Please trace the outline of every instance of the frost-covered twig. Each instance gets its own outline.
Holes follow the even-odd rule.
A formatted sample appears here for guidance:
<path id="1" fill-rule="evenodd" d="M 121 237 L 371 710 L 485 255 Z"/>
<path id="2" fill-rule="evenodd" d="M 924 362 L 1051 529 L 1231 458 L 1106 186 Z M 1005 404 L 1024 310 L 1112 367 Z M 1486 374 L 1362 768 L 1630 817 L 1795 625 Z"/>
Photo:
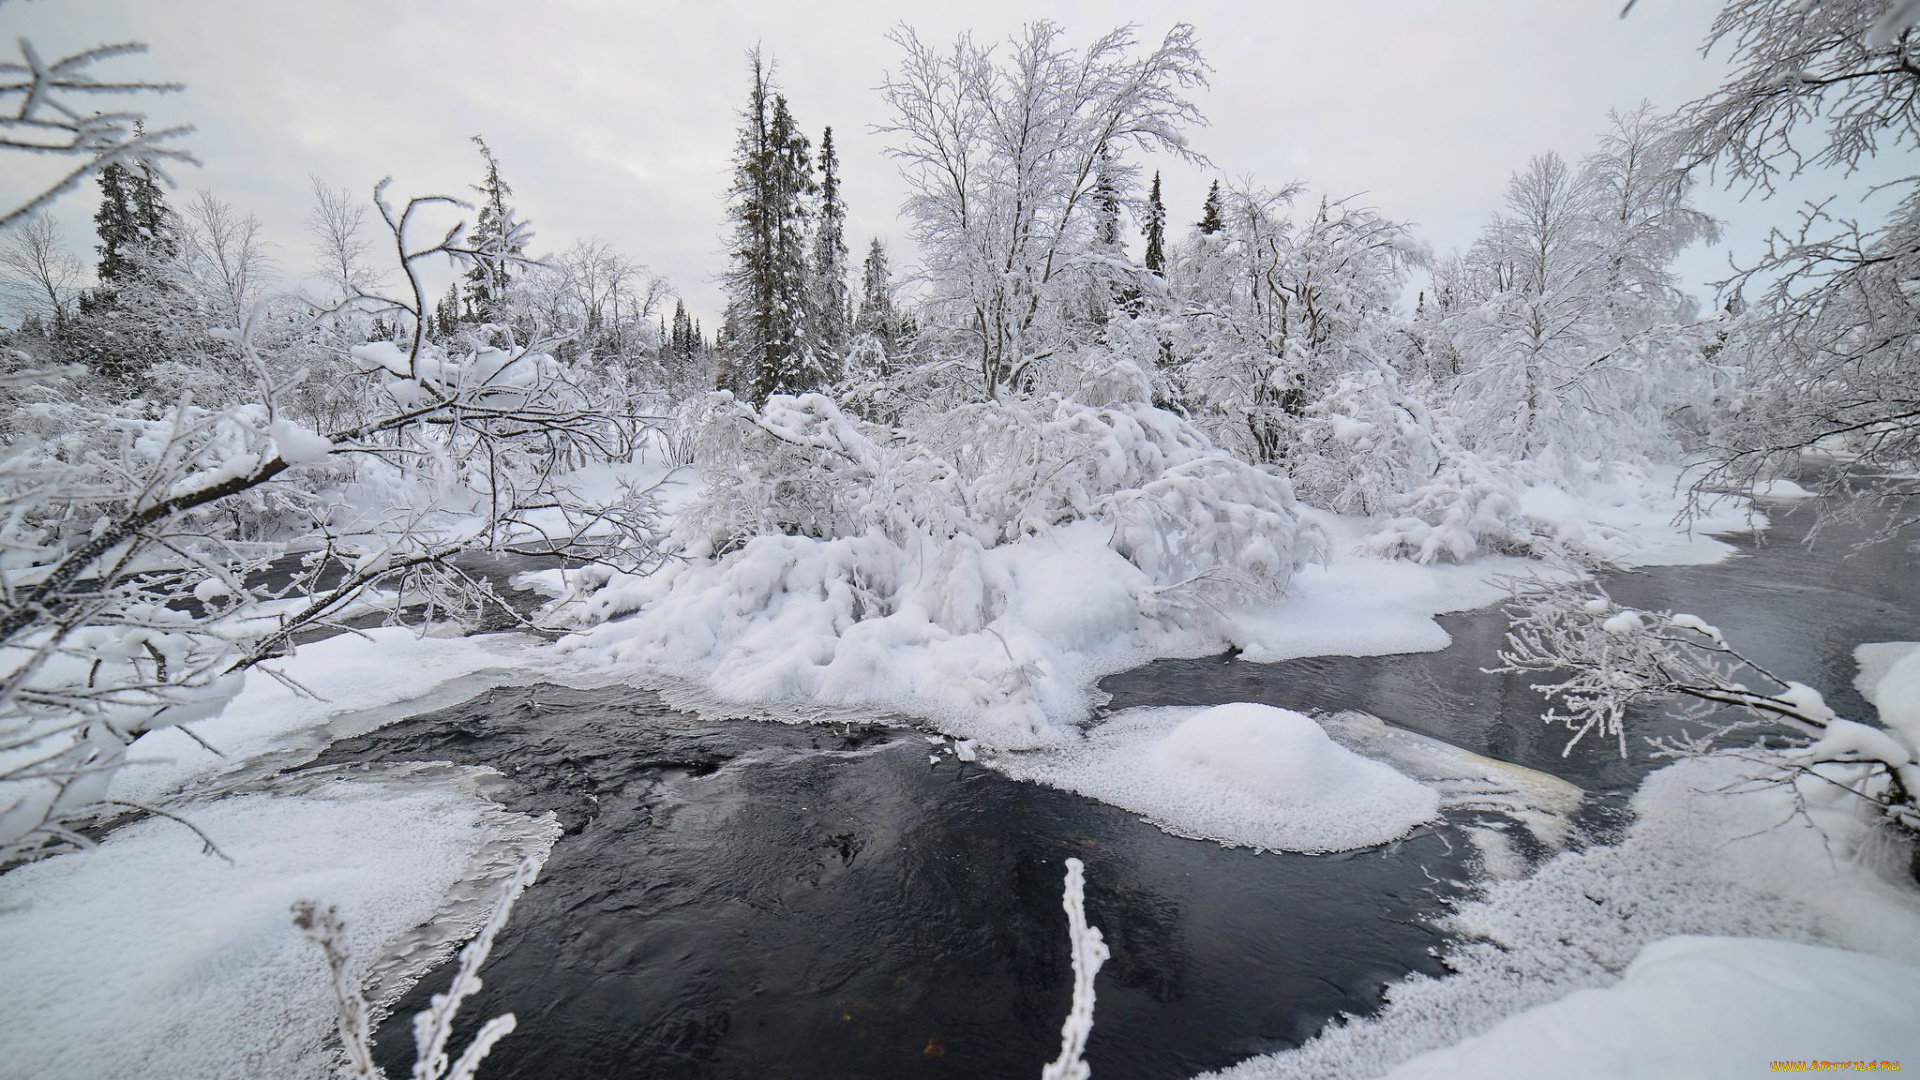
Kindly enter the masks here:
<path id="1" fill-rule="evenodd" d="M 1087 924 L 1083 898 L 1084 866 L 1076 857 L 1065 860 L 1066 870 L 1063 905 L 1068 916 L 1074 980 L 1072 1002 L 1062 1029 L 1061 1055 L 1042 1069 L 1042 1080 L 1087 1080 L 1092 1071 L 1082 1057 L 1092 1028 L 1095 1000 L 1094 976 L 1110 954 L 1099 929 Z"/>
<path id="2" fill-rule="evenodd" d="M 413 1080 L 470 1080 L 479 1064 L 499 1039 L 512 1032 L 517 1021 L 511 1012 L 488 1020 L 449 1071 L 446 1045 L 452 1033 L 454 1019 L 462 1003 L 483 986 L 478 971 L 489 956 L 497 933 L 503 928 L 520 893 L 538 874 L 538 864 L 532 859 L 524 860 L 502 889 L 501 897 L 478 936 L 461 951 L 459 969 L 447 991 L 432 997 L 429 1007 L 415 1016 L 413 1024 L 417 1049 Z"/>
<path id="3" fill-rule="evenodd" d="M 1649 741 L 1655 751 L 1668 755 L 1702 753 L 1720 736 L 1769 722 L 1784 725 L 1802 738 L 1799 747 L 1772 752 L 1783 780 L 1812 771 L 1876 805 L 1890 822 L 1907 831 L 1920 832 L 1920 748 L 1908 744 L 1905 732 L 1872 727 L 1840 717 L 1813 688 L 1775 673 L 1733 647 L 1720 630 L 1692 614 L 1639 611 L 1617 605 L 1596 580 L 1570 583 L 1530 581 L 1514 584 L 1513 618 L 1498 673 L 1564 673 L 1564 680 L 1532 686 L 1555 701 L 1544 717 L 1574 731 L 1563 755 L 1588 734 L 1614 739 L 1624 757 L 1629 709 L 1679 699 L 1692 702 L 1695 718 L 1735 707 L 1740 715 L 1703 737 Z"/>
<path id="4" fill-rule="evenodd" d="M 495 938 L 506 923 L 521 892 L 537 877 L 538 863 L 528 858 L 502 886 L 499 900 L 478 935 L 461 951 L 459 969 L 448 991 L 432 996 L 430 1006 L 415 1016 L 416 1060 L 412 1073 L 413 1080 L 470 1080 L 497 1041 L 513 1031 L 517 1022 L 512 1012 L 487 1020 L 458 1059 L 449 1063 L 446 1047 L 459 1006 L 483 986 L 478 971 L 489 956 Z M 345 940 L 345 925 L 334 907 L 303 901 L 294 905 L 294 923 L 325 951 L 338 1010 L 337 1027 L 348 1062 L 344 1075 L 359 1080 L 386 1080 L 372 1057 L 373 1011 L 360 988 Z"/>
<path id="5" fill-rule="evenodd" d="M 16 206 L 0 204 L 0 230 L 49 205 L 57 197 L 110 166 L 143 166 L 157 170 L 165 161 L 199 164 L 187 151 L 160 144 L 192 132 L 191 127 L 179 126 L 151 132 L 142 129 L 143 114 L 130 111 L 101 111 L 88 104 L 99 96 L 179 92 L 181 84 L 95 79 L 88 71 L 95 62 L 146 52 L 145 44 L 131 42 L 98 46 L 52 61 L 44 58 L 30 40 L 20 39 L 18 62 L 0 62 L 0 151 L 82 159 L 71 171 Z"/>

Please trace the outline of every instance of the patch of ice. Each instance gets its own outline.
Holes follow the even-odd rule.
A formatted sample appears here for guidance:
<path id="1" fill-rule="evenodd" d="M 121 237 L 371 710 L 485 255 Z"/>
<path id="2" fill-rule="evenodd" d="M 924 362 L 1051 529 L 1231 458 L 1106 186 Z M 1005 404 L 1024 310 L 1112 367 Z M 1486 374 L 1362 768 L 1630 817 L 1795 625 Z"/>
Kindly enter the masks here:
<path id="1" fill-rule="evenodd" d="M 524 680 L 537 643 L 521 635 L 494 634 L 465 637 L 423 637 L 408 628 L 387 627 L 333 637 L 299 647 L 297 653 L 272 665 L 311 694 L 301 694 L 263 671 L 249 672 L 244 688 L 218 716 L 192 724 L 194 734 L 226 756 L 216 757 L 187 734 L 172 728 L 153 731 L 130 745 L 126 766 L 113 778 L 112 798 L 151 803 L 211 775 L 239 770 L 261 771 L 254 759 L 271 754 L 273 767 L 285 767 L 315 755 L 335 738 L 363 733 L 386 721 L 456 703 L 495 686 Z"/>
<path id="2" fill-rule="evenodd" d="M 59 856 L 0 875 L 0 1044 L 7 1048 L 0 1072 L 19 1077 L 87 1077 L 93 1080 L 323 1078 L 335 1076 L 333 1037 L 335 1005 L 322 952 L 291 923 L 290 906 L 304 898 L 335 904 L 344 918 L 351 950 L 388 1002 L 479 926 L 491 904 L 467 903 L 469 893 L 490 891 L 525 856 L 543 857 L 559 833 L 557 823 L 508 812 L 475 792 L 472 779 L 423 787 L 415 776 L 404 782 L 316 778 L 296 793 L 243 795 L 195 805 L 187 813 L 234 861 L 204 855 L 192 831 L 156 818 L 111 833 L 96 851 Z"/>
<path id="3" fill-rule="evenodd" d="M 1335 741 L 1358 754 L 1384 763 L 1440 792 L 1443 809 L 1494 812 L 1520 822 L 1543 846 L 1562 848 L 1571 831 L 1571 819 L 1586 794 L 1581 788 L 1553 775 L 1473 753 L 1443 741 L 1392 725 L 1380 718 L 1355 710 L 1346 710 L 1321 719 L 1322 726 Z"/>
<path id="4" fill-rule="evenodd" d="M 1441 800 L 1436 792 L 1387 766 L 1349 751 L 1331 739 L 1313 719 L 1296 712 L 1255 704 L 1237 703 L 1200 710 L 1139 709 L 1111 717 L 1090 732 L 1083 742 L 1063 749 L 999 755 L 992 764 L 1008 775 L 1076 792 L 1140 814 L 1169 833 L 1270 850 L 1325 852 L 1349 850 L 1390 842 L 1438 815 Z"/>

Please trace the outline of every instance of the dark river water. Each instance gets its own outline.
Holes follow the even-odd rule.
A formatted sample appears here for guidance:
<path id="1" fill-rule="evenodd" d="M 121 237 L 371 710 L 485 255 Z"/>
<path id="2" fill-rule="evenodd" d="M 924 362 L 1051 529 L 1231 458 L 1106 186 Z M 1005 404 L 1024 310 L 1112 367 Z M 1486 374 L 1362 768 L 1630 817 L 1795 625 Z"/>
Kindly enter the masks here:
<path id="1" fill-rule="evenodd" d="M 1330 856 L 1260 854 L 1171 837 L 1120 810 L 943 757 L 933 765 L 922 733 L 881 726 L 841 728 L 706 720 L 667 710 L 648 692 L 537 687 L 504 690 L 336 744 L 318 764 L 435 759 L 489 765 L 507 774 L 509 807 L 556 813 L 566 831 L 498 943 L 468 1018 L 515 1011 L 520 1028 L 496 1047 L 483 1077 L 860 1078 L 1030 1076 L 1055 1055 L 1071 979 L 1060 891 L 1065 857 L 1086 862 L 1089 917 L 1111 944 L 1087 1058 L 1101 1080 L 1168 1080 L 1300 1043 L 1339 1014 L 1371 1011 L 1385 985 L 1414 971 L 1441 975 L 1437 923 L 1473 874 L 1463 812 L 1385 848 Z M 1443 618 L 1456 643 L 1443 653 L 1248 664 L 1229 658 L 1158 662 L 1104 681 L 1113 708 L 1261 701 L 1311 712 L 1357 709 L 1483 754 L 1556 774 L 1594 793 L 1590 835 L 1602 836 L 1650 762 L 1598 744 L 1561 756 L 1567 733 L 1543 725 L 1529 679 L 1483 674 L 1503 640 L 1504 617 L 1491 609 Z M 1920 639 L 1920 574 L 1904 544 L 1883 544 L 1852 555 L 1853 529 L 1834 529 L 1811 551 L 1800 543 L 1812 514 L 1775 505 L 1776 528 L 1726 564 L 1618 575 L 1609 584 L 1622 603 L 1695 612 L 1780 673 L 1820 687 L 1843 715 L 1872 715 L 1851 687 L 1854 643 Z M 445 966 L 406 995 L 378 1036 L 390 1076 L 411 1071 L 410 1017 L 451 977 Z"/>

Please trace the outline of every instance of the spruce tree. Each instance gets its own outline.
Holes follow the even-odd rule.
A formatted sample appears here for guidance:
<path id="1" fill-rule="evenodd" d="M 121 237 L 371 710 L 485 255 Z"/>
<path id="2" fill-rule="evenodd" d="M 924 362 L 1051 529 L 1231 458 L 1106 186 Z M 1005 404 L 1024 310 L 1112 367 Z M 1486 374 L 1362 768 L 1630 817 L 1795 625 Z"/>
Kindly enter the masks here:
<path id="1" fill-rule="evenodd" d="M 888 254 L 880 239 L 873 238 L 864 262 L 859 311 L 854 326 L 855 333 L 874 337 L 880 344 L 887 357 L 892 358 L 898 351 L 898 324 L 893 305 Z"/>
<path id="2" fill-rule="evenodd" d="M 468 245 L 484 254 L 466 273 L 466 321 L 480 323 L 505 321 L 504 301 L 510 281 L 510 266 L 513 259 L 524 255 L 524 244 L 508 233 L 511 208 L 507 200 L 514 192 L 501 176 L 497 159 L 481 136 L 473 135 L 472 142 L 478 147 L 486 166 L 483 182 L 471 187 L 481 198 L 476 225 L 468 238 Z"/>
<path id="3" fill-rule="evenodd" d="M 108 291 L 132 281 L 141 273 L 141 264 L 176 255 L 178 249 L 165 199 L 152 170 L 144 164 L 131 168 L 116 163 L 107 166 L 97 177 L 102 193 L 102 202 L 94 217 L 99 243 L 96 249 L 101 256 L 96 273 L 102 289 Z"/>
<path id="4" fill-rule="evenodd" d="M 723 279 L 728 296 L 724 331 L 727 347 L 719 385 L 760 402 L 773 393 L 795 393 L 819 388 L 824 378 L 812 351 L 810 313 L 814 306 L 807 235 L 808 199 L 813 190 L 808 141 L 797 129 L 785 97 L 774 92 L 767 68 L 757 49 L 749 52 L 751 87 L 736 145 L 730 214 L 734 226 L 729 268 Z"/>
<path id="5" fill-rule="evenodd" d="M 130 168 L 117 163 L 106 166 L 97 177 L 103 198 L 94 218 L 100 258 L 96 271 L 98 286 L 81 294 L 78 305 L 79 315 L 63 345 L 98 373 L 116 377 L 129 377 L 157 357 L 162 350 L 161 337 L 149 326 L 125 311 L 124 293 L 137 288 L 151 301 L 152 290 L 166 287 L 162 264 L 178 255 L 178 245 L 169 208 L 152 169 L 143 163 Z"/>
<path id="6" fill-rule="evenodd" d="M 1147 219 L 1144 231 L 1146 241 L 1145 266 L 1152 273 L 1164 277 L 1166 260 L 1164 247 L 1166 211 L 1162 198 L 1161 180 L 1160 173 L 1156 170 L 1150 190 Z"/>
<path id="7" fill-rule="evenodd" d="M 1093 223 L 1093 252 L 1103 260 L 1095 263 L 1092 270 L 1093 282 L 1089 297 L 1090 314 L 1094 322 L 1105 325 L 1114 306 L 1131 309 L 1138 299 L 1138 291 L 1119 264 L 1126 260 L 1125 242 L 1122 237 L 1121 184 L 1118 165 L 1111 151 L 1103 150 L 1096 161 L 1094 183 L 1089 197 Z"/>
<path id="8" fill-rule="evenodd" d="M 1195 225 L 1203 235 L 1214 235 L 1224 230 L 1219 183 L 1216 179 L 1212 184 L 1204 204 L 1202 219 Z"/>
<path id="9" fill-rule="evenodd" d="M 462 300 L 457 282 L 450 284 L 446 295 L 436 304 L 428 331 L 429 336 L 444 339 L 454 333 L 458 325 L 462 320 Z"/>
<path id="10" fill-rule="evenodd" d="M 846 210 L 840 196 L 839 165 L 831 126 L 824 130 L 821 146 L 818 221 L 815 233 L 811 272 L 813 281 L 815 318 L 814 339 L 823 361 L 830 363 L 845 355 L 850 330 L 847 264 L 848 250 L 844 241 Z"/>
<path id="11" fill-rule="evenodd" d="M 683 301 L 677 299 L 668 339 L 671 355 L 678 361 L 684 361 L 690 353 L 692 328 Z"/>

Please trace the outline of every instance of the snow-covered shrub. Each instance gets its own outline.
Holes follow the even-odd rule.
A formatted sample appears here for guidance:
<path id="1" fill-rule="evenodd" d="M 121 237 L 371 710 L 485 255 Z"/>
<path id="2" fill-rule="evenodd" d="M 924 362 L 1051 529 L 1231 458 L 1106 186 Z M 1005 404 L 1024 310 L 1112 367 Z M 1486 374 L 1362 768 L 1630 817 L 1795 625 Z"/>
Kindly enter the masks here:
<path id="1" fill-rule="evenodd" d="M 1509 551 L 1528 547 L 1532 531 L 1520 514 L 1519 484 L 1511 469 L 1460 446 L 1451 418 L 1428 403 L 1423 385 L 1406 386 L 1392 366 L 1375 362 L 1340 379 L 1328 395 L 1309 410 L 1313 418 L 1302 426 L 1303 446 L 1294 455 L 1295 475 L 1309 500 L 1338 512 L 1367 515 L 1376 521 L 1365 546 L 1375 553 L 1429 563 L 1443 559 L 1462 561 L 1484 550 Z"/>
<path id="2" fill-rule="evenodd" d="M 722 554 L 757 536 L 783 534 L 825 539 L 876 534 L 905 548 L 921 538 L 944 541 L 964 536 L 983 549 L 1039 535 L 1070 522 L 1097 518 L 1113 524 L 1113 548 L 1163 586 L 1186 582 L 1208 573 L 1229 573 L 1257 592 L 1277 596 L 1300 561 L 1316 552 L 1317 534 L 1301 524 L 1288 480 L 1223 454 L 1189 423 L 1173 414 L 1138 402 L 1096 408 L 1064 397 L 983 402 L 943 411 L 916 411 L 899 430 L 853 420 L 825 395 L 773 396 L 758 410 L 723 397 L 698 448 L 708 487 L 682 516 L 674 531 L 682 552 L 696 558 Z"/>
<path id="3" fill-rule="evenodd" d="M 1300 564 L 1321 554 L 1323 537 L 1302 515 L 1286 478 L 1231 457 L 1181 417 L 1136 401 L 1099 408 L 1064 398 L 1014 399 L 911 412 L 898 428 L 857 420 L 824 395 L 772 396 L 758 410 L 719 393 L 698 450 L 706 487 L 674 525 L 673 547 L 685 560 L 649 580 L 616 575 L 573 576 L 553 614 L 592 628 L 570 646 L 692 680 L 731 700 L 906 708 L 957 725 L 1000 746 L 1044 744 L 1061 737 L 1060 722 L 1084 712 L 1089 677 L 1157 651 L 1217 648 L 1224 644 L 1219 610 L 1254 597 L 1278 597 Z"/>
<path id="4" fill-rule="evenodd" d="M 497 600 L 453 562 L 470 551 L 561 554 L 641 573 L 653 565 L 656 516 L 649 491 L 626 487 L 609 497 L 575 482 L 568 470 L 582 463 L 631 461 L 644 422 L 597 403 L 569 370 L 538 348 L 447 350 L 416 335 L 405 348 L 383 340 L 354 347 L 339 363 L 357 401 L 343 426 L 316 429 L 303 422 L 297 389 L 311 374 L 259 349 L 280 339 L 257 336 L 258 308 L 238 331 L 219 340 L 239 358 L 249 381 L 205 405 L 186 392 L 172 402 L 114 401 L 99 379 L 73 369 L 7 373 L 0 445 L 0 865 L 91 842 L 74 827 L 115 808 L 108 787 L 130 741 L 147 730 L 190 722 L 220 710 L 248 670 L 280 654 L 305 632 L 336 624 L 368 596 L 396 596 L 391 609 L 424 604 L 428 618 L 460 617 Z M 428 201 L 414 200 L 399 213 L 380 202 L 413 291 L 402 298 L 357 297 L 417 320 L 426 307 L 412 264 L 431 255 L 461 256 L 458 228 L 424 248 L 410 247 L 409 222 Z M 253 572 L 283 555 L 295 574 L 291 584 L 267 585 Z"/>

